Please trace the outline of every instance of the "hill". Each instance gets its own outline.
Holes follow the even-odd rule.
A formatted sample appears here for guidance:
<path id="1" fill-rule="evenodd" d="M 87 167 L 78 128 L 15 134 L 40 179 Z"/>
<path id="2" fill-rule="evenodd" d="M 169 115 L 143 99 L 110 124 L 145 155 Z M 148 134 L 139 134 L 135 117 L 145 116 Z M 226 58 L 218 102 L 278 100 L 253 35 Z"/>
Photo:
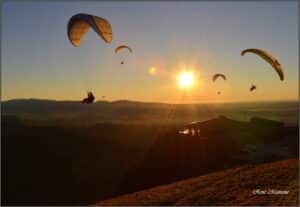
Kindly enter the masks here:
<path id="1" fill-rule="evenodd" d="M 105 205 L 112 206 L 121 205 L 126 206 L 155 205 L 233 205 L 237 206 L 242 205 L 265 205 L 272 206 L 276 205 L 293 206 L 298 206 L 298 196 L 299 192 L 298 175 L 298 159 L 287 160 L 257 165 L 246 165 L 241 167 L 230 169 L 193 178 L 166 185 L 159 186 L 147 190 L 125 195 L 111 199 L 98 202 L 97 205 Z M 255 194 L 255 189 L 257 193 L 265 191 L 265 195 L 260 194 Z M 280 191 L 289 193 L 279 195 Z"/>
<path id="2" fill-rule="evenodd" d="M 131 193 L 159 185 L 168 184 L 180 180 L 230 168 L 252 163 L 253 164 L 264 163 L 297 157 L 298 153 L 298 128 L 294 127 L 293 129 L 286 127 L 282 123 L 260 118 L 253 117 L 250 122 L 243 122 L 230 119 L 223 116 L 203 122 L 196 122 L 185 125 L 179 128 L 171 128 L 169 131 L 157 138 L 145 155 L 143 160 L 127 171 L 122 180 L 119 186 L 117 194 Z"/>

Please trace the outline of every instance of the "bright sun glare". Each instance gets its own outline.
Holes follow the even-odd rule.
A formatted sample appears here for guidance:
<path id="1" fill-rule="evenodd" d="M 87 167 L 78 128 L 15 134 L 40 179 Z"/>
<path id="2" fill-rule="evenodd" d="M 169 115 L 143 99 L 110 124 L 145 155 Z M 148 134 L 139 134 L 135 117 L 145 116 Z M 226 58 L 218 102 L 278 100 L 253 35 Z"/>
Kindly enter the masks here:
<path id="1" fill-rule="evenodd" d="M 193 83 L 193 73 L 189 72 L 181 72 L 183 73 L 179 74 L 178 83 L 179 87 L 182 88 L 190 88 Z"/>

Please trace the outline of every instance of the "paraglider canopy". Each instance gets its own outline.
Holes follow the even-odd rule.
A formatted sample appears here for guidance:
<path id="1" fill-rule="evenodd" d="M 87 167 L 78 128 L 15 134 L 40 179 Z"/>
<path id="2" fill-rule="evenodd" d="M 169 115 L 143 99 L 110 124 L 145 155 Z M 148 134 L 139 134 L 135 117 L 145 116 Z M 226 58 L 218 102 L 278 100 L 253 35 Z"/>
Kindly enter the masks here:
<path id="1" fill-rule="evenodd" d="M 223 78 L 221 79 L 226 80 L 226 76 L 223 74 L 218 73 L 214 75 L 213 74 L 212 81 L 214 82 L 219 78 Z M 217 91 L 217 94 L 219 95 L 222 93 L 219 91 Z"/>
<path id="2" fill-rule="evenodd" d="M 220 77 L 224 79 L 222 80 L 226 80 L 226 76 L 223 74 L 215 74 L 214 76 L 213 74 L 212 80 L 215 81 Z"/>
<path id="3" fill-rule="evenodd" d="M 133 52 L 131 48 L 129 46 L 125 45 L 121 45 L 117 47 L 116 46 L 115 51 L 116 55 L 120 50 L 125 49 L 129 50 L 130 54 L 131 53 Z"/>
<path id="4" fill-rule="evenodd" d="M 259 56 L 269 63 L 275 70 L 279 76 L 281 81 L 285 80 L 284 79 L 284 74 L 281 66 L 277 59 L 270 54 L 263 50 L 254 48 L 249 48 L 251 49 L 246 49 L 241 52 L 241 54 L 242 56 L 248 52 L 253 53 Z"/>
<path id="5" fill-rule="evenodd" d="M 110 23 L 105 19 L 100 17 L 87 14 L 80 13 L 71 17 L 69 21 L 67 29 L 68 35 L 68 37 L 72 45 L 77 47 L 80 46 L 82 40 L 84 36 L 89 29 L 90 27 L 107 43 L 111 43 L 112 39 L 112 29 Z"/>
<path id="6" fill-rule="evenodd" d="M 81 102 L 83 104 L 89 104 L 93 103 L 95 98 L 93 94 L 91 93 L 93 92 L 87 92 L 87 96 L 89 97 L 83 99 Z"/>
<path id="7" fill-rule="evenodd" d="M 132 50 L 129 46 L 125 45 L 121 45 L 115 48 L 115 53 L 117 54 L 120 50 L 127 49 L 131 54 L 132 52 Z M 121 64 L 124 64 L 124 61 L 121 61 Z"/>

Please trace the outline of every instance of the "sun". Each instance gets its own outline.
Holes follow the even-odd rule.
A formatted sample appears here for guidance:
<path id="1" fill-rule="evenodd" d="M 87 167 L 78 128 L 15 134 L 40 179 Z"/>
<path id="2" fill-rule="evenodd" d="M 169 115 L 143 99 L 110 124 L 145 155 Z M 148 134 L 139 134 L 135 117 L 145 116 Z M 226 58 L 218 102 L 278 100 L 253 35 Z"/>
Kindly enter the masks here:
<path id="1" fill-rule="evenodd" d="M 184 88 L 187 89 L 191 87 L 193 83 L 194 76 L 192 72 L 183 72 L 179 74 L 178 79 L 178 85 L 180 88 Z"/>

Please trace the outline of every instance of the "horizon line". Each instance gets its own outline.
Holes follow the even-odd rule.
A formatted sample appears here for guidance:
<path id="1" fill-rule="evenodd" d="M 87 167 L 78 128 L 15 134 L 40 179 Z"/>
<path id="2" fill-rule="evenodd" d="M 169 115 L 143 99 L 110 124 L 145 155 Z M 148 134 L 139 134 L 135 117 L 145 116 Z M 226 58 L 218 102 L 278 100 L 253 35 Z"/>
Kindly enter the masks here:
<path id="1" fill-rule="evenodd" d="M 244 103 L 248 103 L 267 102 L 297 102 L 300 100 L 298 99 L 287 99 L 277 100 L 279 99 L 271 100 L 252 100 L 242 101 L 244 100 L 236 101 L 196 101 L 185 103 L 172 102 L 160 101 L 146 101 L 130 99 L 116 99 L 112 100 L 96 100 L 94 103 L 106 102 L 111 103 L 123 101 L 124 102 L 137 102 L 141 103 L 160 104 L 174 104 L 181 105 L 200 104 L 217 104 Z M 30 100 L 43 101 L 64 102 L 81 102 L 75 99 L 65 100 L 50 99 L 44 98 L 13 98 L 15 99 L 10 99 L 2 100 L 1 98 L 1 103 L 5 102 L 16 101 L 26 101 Z"/>

